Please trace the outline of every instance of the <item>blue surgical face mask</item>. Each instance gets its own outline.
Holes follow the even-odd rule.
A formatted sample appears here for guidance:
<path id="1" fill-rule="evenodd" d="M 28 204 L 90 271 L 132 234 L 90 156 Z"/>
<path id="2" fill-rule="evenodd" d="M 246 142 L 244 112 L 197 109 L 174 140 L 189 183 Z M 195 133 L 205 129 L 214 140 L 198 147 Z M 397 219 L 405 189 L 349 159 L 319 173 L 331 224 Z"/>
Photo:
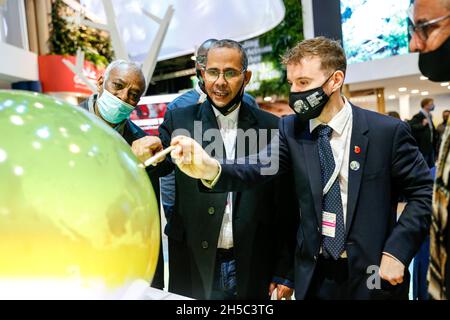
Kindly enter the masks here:
<path id="1" fill-rule="evenodd" d="M 104 88 L 103 92 L 97 101 L 98 110 L 103 119 L 112 124 L 117 124 L 130 117 L 131 112 L 136 108 L 121 100 L 112 94 Z"/>

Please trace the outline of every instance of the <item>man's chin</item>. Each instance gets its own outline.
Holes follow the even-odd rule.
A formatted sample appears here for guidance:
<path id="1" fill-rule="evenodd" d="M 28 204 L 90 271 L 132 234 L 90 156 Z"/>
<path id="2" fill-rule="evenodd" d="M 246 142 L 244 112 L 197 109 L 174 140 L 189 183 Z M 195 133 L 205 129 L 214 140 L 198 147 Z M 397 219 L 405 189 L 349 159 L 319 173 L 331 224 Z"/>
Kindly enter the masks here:
<path id="1" fill-rule="evenodd" d="M 215 107 L 220 108 L 222 108 L 226 106 L 228 104 L 226 103 L 221 101 L 219 102 L 213 99 L 212 101 L 214 102 Z"/>

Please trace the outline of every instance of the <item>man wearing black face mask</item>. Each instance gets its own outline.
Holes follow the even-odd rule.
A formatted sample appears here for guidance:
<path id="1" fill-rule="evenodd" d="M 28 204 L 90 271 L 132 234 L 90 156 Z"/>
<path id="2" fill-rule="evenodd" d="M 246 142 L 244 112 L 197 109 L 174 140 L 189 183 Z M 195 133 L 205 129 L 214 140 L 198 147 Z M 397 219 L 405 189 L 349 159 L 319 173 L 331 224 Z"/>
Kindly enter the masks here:
<path id="1" fill-rule="evenodd" d="M 251 190 L 239 192 L 206 193 L 199 190 L 197 181 L 175 169 L 176 193 L 174 210 L 170 223 L 169 236 L 174 254 L 170 261 L 178 266 L 179 274 L 170 274 L 170 289 L 175 293 L 200 299 L 267 299 L 276 287 L 279 298 L 292 296 L 296 221 L 298 209 L 292 189 L 292 179 L 285 175 Z M 213 140 L 216 148 L 209 150 L 212 155 L 223 161 L 232 161 L 239 155 L 245 156 L 256 153 L 258 146 L 265 142 L 267 129 L 277 129 L 278 117 L 249 105 L 243 98 L 245 86 L 250 82 L 251 71 L 247 70 L 248 60 L 246 53 L 240 44 L 231 40 L 217 40 L 209 48 L 202 73 L 207 100 L 201 104 L 170 110 L 166 113 L 164 123 L 159 127 L 160 137 L 164 146 L 169 146 L 172 136 L 185 132 L 196 138 L 206 146 Z M 167 159 L 156 167 L 154 173 L 158 175 L 176 167 Z"/>
<path id="2" fill-rule="evenodd" d="M 415 144 L 408 125 L 397 119 L 359 108 L 351 104 L 340 92 L 346 72 L 346 57 L 342 48 L 337 42 L 321 37 L 303 41 L 287 52 L 283 59 L 287 69 L 287 77 L 291 87 L 289 103 L 296 114 L 282 118 L 279 125 L 279 143 L 270 145 L 271 159 L 278 160 L 279 170 L 274 176 L 264 174 L 264 161 L 254 164 L 221 164 L 207 155 L 198 143 L 187 137 L 175 137 L 171 143 L 175 148 L 171 155 L 181 170 L 188 175 L 202 180 L 203 184 L 214 191 L 245 190 L 269 181 L 279 174 L 289 172 L 295 179 L 296 198 L 300 206 L 300 224 L 297 234 L 295 292 L 297 299 L 408 299 L 409 275 L 407 268 L 428 232 L 431 208 L 431 193 L 432 181 L 428 167 Z M 396 209 L 400 193 L 405 197 L 408 204 L 398 219 Z M 261 152 L 258 157 L 264 159 L 266 152 Z"/>
<path id="3" fill-rule="evenodd" d="M 450 0 L 416 0 L 414 4 L 413 17 L 414 25 L 411 29 L 412 33 L 410 44 L 411 51 L 419 51 L 419 70 L 432 81 L 450 81 Z M 449 299 L 450 277 L 450 229 L 448 225 L 448 212 L 450 200 L 450 159 L 449 155 L 450 145 L 450 132 L 448 126 L 443 135 L 436 169 L 433 199 L 433 210 L 430 234 L 430 260 L 428 274 L 429 287 L 428 292 L 433 299 Z"/>
<path id="4" fill-rule="evenodd" d="M 410 46 L 410 51 L 419 51 L 419 67 L 423 75 L 429 78 L 429 80 L 437 82 L 450 81 L 450 0 L 415 0 L 413 10 L 413 24 L 410 28 L 411 37 Z"/>

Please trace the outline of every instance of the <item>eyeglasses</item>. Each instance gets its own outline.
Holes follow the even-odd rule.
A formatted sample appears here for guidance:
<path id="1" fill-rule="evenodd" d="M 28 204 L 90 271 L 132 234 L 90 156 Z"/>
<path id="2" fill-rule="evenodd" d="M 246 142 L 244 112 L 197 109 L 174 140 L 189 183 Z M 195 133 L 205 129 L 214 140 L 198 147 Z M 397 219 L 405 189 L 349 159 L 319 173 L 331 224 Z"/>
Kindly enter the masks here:
<path id="1" fill-rule="evenodd" d="M 450 14 L 427 21 L 420 23 L 416 25 L 413 22 L 412 13 L 412 9 L 411 7 L 409 11 L 410 13 L 410 19 L 412 23 L 408 28 L 410 36 L 412 37 L 415 33 L 417 34 L 420 40 L 425 41 L 428 39 L 430 28 L 438 23 L 447 19 L 450 18 Z"/>
<path id="2" fill-rule="evenodd" d="M 211 68 L 205 70 L 205 80 L 213 82 L 217 80 L 222 73 L 223 75 L 225 80 L 227 81 L 231 81 L 237 79 L 245 70 L 238 71 L 238 70 L 233 69 L 229 69 L 225 70 L 222 72 L 217 69 Z"/>

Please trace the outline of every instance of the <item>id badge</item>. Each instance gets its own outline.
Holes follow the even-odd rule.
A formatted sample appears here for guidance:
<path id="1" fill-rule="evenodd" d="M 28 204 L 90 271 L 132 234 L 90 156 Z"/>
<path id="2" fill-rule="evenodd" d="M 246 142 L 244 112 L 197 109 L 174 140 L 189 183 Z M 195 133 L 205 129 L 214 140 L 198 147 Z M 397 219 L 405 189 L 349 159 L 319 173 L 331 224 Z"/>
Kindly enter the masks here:
<path id="1" fill-rule="evenodd" d="M 322 235 L 333 238 L 335 237 L 336 225 L 336 214 L 328 212 L 323 211 L 322 216 Z"/>

